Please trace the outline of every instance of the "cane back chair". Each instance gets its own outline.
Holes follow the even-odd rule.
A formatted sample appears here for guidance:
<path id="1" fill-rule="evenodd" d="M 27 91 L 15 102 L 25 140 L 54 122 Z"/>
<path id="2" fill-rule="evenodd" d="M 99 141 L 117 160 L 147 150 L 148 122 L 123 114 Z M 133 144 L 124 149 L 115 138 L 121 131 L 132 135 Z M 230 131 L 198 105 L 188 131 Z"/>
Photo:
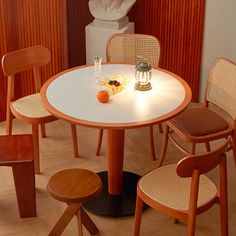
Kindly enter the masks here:
<path id="1" fill-rule="evenodd" d="M 230 141 L 229 138 L 221 147 L 211 152 L 207 152 L 203 154 L 193 155 L 188 156 L 180 160 L 178 164 L 171 164 L 162 166 L 154 169 L 146 174 L 139 180 L 137 188 L 137 195 L 135 215 L 135 223 L 134 236 L 138 236 L 140 232 L 140 228 L 143 204 L 146 203 L 154 209 L 165 215 L 175 218 L 176 222 L 182 220 L 187 222 L 187 236 L 194 236 L 195 232 L 196 216 L 204 212 L 217 203 L 220 205 L 221 233 L 222 236 L 228 236 L 228 211 L 227 188 L 227 168 L 225 152 Z M 217 166 L 219 166 L 219 185 L 218 187 L 204 174 L 215 168 Z"/>
<path id="2" fill-rule="evenodd" d="M 235 91 L 236 87 L 236 64 L 224 58 L 220 58 L 214 61 L 209 72 L 205 95 L 204 105 L 200 107 L 189 107 L 179 115 L 166 122 L 166 126 L 164 132 L 163 145 L 160 160 L 158 165 L 162 166 L 167 151 L 168 139 L 170 138 L 177 147 L 185 153 L 195 154 L 195 147 L 197 143 L 205 143 L 207 151 L 210 151 L 210 141 L 226 138 L 231 135 L 231 147 L 233 151 L 234 160 L 236 165 L 236 139 L 235 135 L 236 121 L 236 95 Z M 191 147 L 190 151 L 185 148 L 176 141 L 176 136 L 173 135 L 176 134 L 186 142 L 191 143 Z M 211 110 L 216 107 L 223 112 L 215 112 L 218 110 Z M 228 116 L 224 116 L 223 114 L 228 114 Z"/>
<path id="3" fill-rule="evenodd" d="M 152 67 L 158 67 L 160 54 L 160 45 L 158 40 L 154 36 L 142 34 L 117 33 L 112 35 L 108 38 L 106 48 L 107 62 L 125 62 L 135 64 L 138 62 L 138 56 L 145 58 L 150 63 Z M 154 142 L 153 133 L 153 126 L 151 125 L 149 130 L 150 140 L 150 144 L 152 159 L 154 160 L 156 159 L 155 154 Z M 99 134 L 99 139 L 96 154 L 99 155 L 102 141 L 103 131 L 104 130 L 100 129 Z M 159 123 L 159 129 L 162 133 L 162 127 Z"/>

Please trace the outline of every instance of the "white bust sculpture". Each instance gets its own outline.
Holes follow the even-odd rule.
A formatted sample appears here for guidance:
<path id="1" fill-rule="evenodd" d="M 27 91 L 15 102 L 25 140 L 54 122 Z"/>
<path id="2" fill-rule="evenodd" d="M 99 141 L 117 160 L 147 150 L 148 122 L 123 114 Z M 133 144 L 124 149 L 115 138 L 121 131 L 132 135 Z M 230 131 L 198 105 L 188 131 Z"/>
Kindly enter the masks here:
<path id="1" fill-rule="evenodd" d="M 128 17 L 126 16 L 129 11 L 133 5 L 136 1 L 137 0 L 89 0 L 89 9 L 91 13 L 95 19 L 94 23 L 97 27 L 98 26 L 102 27 L 102 25 L 106 26 L 110 26 L 109 28 L 114 28 L 111 26 L 114 26 L 117 24 L 121 24 L 123 25 L 128 23 Z"/>

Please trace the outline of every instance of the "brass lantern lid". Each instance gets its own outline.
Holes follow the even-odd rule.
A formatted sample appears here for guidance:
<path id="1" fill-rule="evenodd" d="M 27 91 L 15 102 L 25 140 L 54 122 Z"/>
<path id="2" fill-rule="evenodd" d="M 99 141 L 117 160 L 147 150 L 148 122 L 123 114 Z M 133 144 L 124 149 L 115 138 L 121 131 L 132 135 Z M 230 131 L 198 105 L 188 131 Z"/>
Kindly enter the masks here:
<path id="1" fill-rule="evenodd" d="M 149 82 L 151 78 L 151 65 L 146 61 L 142 61 L 135 66 L 136 70 L 136 78 L 137 82 L 135 84 L 135 88 L 136 90 L 145 91 L 150 90 L 152 87 L 150 82 Z M 142 81 L 144 78 L 139 78 L 143 76 L 146 74 L 145 79 L 147 81 Z M 141 81 L 139 80 L 141 79 Z"/>
<path id="2" fill-rule="evenodd" d="M 151 66 L 148 62 L 141 62 L 136 65 L 136 70 L 142 72 L 150 71 L 152 67 Z"/>

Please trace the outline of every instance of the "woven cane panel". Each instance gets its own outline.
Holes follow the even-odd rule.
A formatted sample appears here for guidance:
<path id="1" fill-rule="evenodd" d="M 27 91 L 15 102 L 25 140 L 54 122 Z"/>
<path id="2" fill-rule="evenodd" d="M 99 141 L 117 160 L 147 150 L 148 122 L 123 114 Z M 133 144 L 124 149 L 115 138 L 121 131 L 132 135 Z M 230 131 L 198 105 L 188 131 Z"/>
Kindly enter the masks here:
<path id="1" fill-rule="evenodd" d="M 139 182 L 139 188 L 147 195 L 154 200 L 158 202 L 163 205 L 167 206 L 173 209 L 184 211 L 188 209 L 189 205 L 190 190 L 191 178 L 183 178 L 179 177 L 176 173 L 176 167 L 175 163 L 170 165 L 167 165 L 156 169 L 150 172 L 143 176 Z M 198 201 L 197 206 L 200 207 L 206 203 L 210 200 L 214 198 L 217 192 L 216 186 L 205 176 L 201 175 L 200 179 Z"/>
<path id="2" fill-rule="evenodd" d="M 225 111 L 234 119 L 236 118 L 236 64 L 233 63 L 223 58 L 220 58 L 215 61 L 212 66 L 209 75 L 207 89 L 206 97 L 208 101 L 216 105 Z"/>
<path id="3" fill-rule="evenodd" d="M 158 66 L 159 60 L 160 50 L 160 46 L 158 41 L 155 37 L 147 35 L 131 34 L 117 34 L 119 35 L 114 35 L 110 40 L 109 44 L 108 45 L 108 61 L 113 62 L 124 62 L 137 63 L 138 61 L 138 56 L 140 56 L 146 58 L 151 65 L 154 66 Z"/>
<path id="4" fill-rule="evenodd" d="M 13 103 L 13 106 L 16 111 L 24 116 L 35 118 L 44 117 L 50 116 L 51 115 L 43 106 L 41 102 L 40 94 L 38 93 L 32 95 L 26 96 L 17 100 Z"/>

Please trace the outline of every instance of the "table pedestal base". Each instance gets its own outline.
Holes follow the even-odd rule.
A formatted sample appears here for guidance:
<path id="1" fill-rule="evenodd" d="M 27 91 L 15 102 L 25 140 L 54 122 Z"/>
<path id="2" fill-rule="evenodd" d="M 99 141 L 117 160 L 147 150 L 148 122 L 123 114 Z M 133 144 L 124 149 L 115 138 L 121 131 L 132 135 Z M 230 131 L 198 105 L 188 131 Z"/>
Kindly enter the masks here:
<path id="1" fill-rule="evenodd" d="M 103 184 L 103 189 L 101 194 L 97 197 L 93 199 L 88 202 L 83 204 L 83 207 L 87 210 L 99 215 L 117 217 L 132 215 L 134 215 L 135 210 L 136 194 L 137 182 L 140 177 L 136 174 L 128 172 L 123 172 L 123 190 L 122 194 L 118 195 L 110 195 L 108 192 L 108 177 L 107 172 L 101 172 L 97 174 L 101 177 Z"/>

